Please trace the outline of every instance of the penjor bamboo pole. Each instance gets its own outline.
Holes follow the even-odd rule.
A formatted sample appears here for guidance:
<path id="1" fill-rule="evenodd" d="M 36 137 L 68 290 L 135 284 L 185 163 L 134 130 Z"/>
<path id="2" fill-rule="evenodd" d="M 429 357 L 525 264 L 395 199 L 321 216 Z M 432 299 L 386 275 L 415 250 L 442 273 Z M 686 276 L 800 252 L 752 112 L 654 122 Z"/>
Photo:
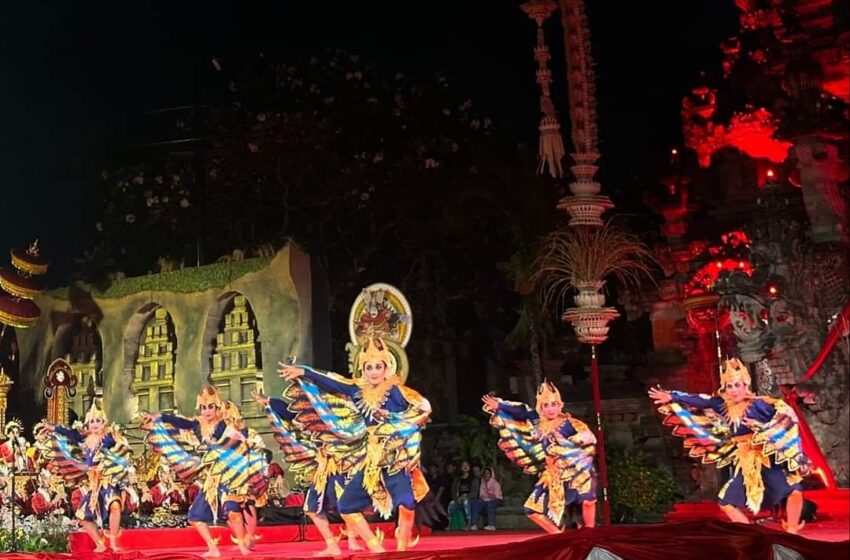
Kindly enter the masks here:
<path id="1" fill-rule="evenodd" d="M 599 486 L 601 491 L 602 503 L 602 512 L 603 524 L 607 526 L 611 524 L 610 504 L 608 498 L 608 476 L 604 437 L 602 421 L 602 410 L 598 364 L 598 360 L 596 350 L 596 345 L 591 345 L 591 371 L 593 395 L 593 400 L 596 417 L 597 456 L 599 469 Z"/>

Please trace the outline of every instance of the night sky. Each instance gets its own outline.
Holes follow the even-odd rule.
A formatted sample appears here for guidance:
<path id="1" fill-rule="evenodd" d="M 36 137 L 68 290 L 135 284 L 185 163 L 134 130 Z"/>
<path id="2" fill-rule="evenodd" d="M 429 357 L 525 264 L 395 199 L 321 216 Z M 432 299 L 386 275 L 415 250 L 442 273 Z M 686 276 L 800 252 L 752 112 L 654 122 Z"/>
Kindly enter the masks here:
<path id="1" fill-rule="evenodd" d="M 537 96 L 532 55 L 536 26 L 517 8 L 520 2 L 497 0 L 439 0 L 427 2 L 158 2 L 27 2 L 4 3 L 0 17 L 0 162 L 4 216 L 0 220 L 0 252 L 38 238 L 54 264 L 47 280 L 53 286 L 66 284 L 73 257 L 90 242 L 101 205 L 97 197 L 100 170 L 114 167 L 117 154 L 130 148 L 139 117 L 149 110 L 193 103 L 201 86 L 213 79 L 212 58 L 251 57 L 261 52 L 284 59 L 336 46 L 401 72 L 425 74 L 444 69 L 484 113 L 492 116 L 520 141 L 536 141 Z M 718 80 L 721 54 L 717 43 L 737 31 L 737 15 L 731 0 L 624 2 L 589 0 L 588 5 L 596 65 L 605 191 L 625 207 L 658 179 L 669 148 L 681 141 L 679 110 L 681 97 L 697 83 L 700 70 Z M 559 110 L 565 113 L 563 47 L 557 13 L 547 26 Z"/>

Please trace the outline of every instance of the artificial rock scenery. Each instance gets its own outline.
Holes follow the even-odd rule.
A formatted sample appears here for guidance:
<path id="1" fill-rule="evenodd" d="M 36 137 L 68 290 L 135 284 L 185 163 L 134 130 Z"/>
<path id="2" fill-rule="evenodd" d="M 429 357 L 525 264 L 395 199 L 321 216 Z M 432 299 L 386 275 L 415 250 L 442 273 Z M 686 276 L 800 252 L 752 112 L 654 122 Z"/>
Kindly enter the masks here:
<path id="1" fill-rule="evenodd" d="M 250 399 L 251 389 L 261 388 L 268 394 L 280 394 L 283 385 L 276 372 L 278 361 L 291 355 L 308 364 L 327 359 L 313 330 L 328 326 L 313 317 L 314 297 L 321 297 L 322 289 L 308 256 L 291 243 L 269 259 L 249 259 L 118 280 L 102 293 L 79 286 L 51 291 L 40 298 L 41 318 L 29 329 L 16 331 L 20 366 L 14 390 L 31 395 L 39 411 L 45 409 L 42 381 L 50 363 L 59 357 L 68 360 L 77 376 L 77 395 L 68 401 L 79 418 L 92 398 L 101 396 L 110 421 L 130 425 L 138 421 L 139 411 L 176 410 L 184 414 L 193 414 L 196 394 L 203 384 L 211 380 L 224 394 L 242 408 L 249 423 L 261 413 Z"/>

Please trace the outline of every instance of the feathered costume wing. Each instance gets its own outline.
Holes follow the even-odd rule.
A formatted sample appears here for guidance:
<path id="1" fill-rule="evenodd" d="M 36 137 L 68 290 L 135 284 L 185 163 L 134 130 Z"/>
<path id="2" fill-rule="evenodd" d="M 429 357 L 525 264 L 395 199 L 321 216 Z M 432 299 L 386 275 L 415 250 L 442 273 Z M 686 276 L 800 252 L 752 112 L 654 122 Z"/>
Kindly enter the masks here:
<path id="1" fill-rule="evenodd" d="M 762 423 L 746 417 L 746 425 L 752 432 L 749 439 L 734 436 L 733 426 L 727 418 L 713 410 L 686 406 L 671 402 L 659 406 L 659 411 L 665 415 L 664 424 L 675 426 L 672 433 L 685 438 L 684 444 L 692 457 L 700 458 L 703 463 L 714 463 L 718 468 L 734 464 L 736 474 L 741 474 L 746 497 L 746 505 L 754 513 L 758 512 L 762 503 L 765 487 L 761 470 L 770 466 L 769 458 L 773 456 L 774 464 L 784 467 L 789 475 L 789 483 L 794 479 L 799 480 L 799 476 L 807 474 L 810 465 L 809 460 L 803 452 L 796 415 L 789 405 L 779 400 L 761 397 L 762 400 L 774 407 L 774 413 L 768 421 Z"/>
<path id="2" fill-rule="evenodd" d="M 204 468 L 201 459 L 203 452 L 200 448 L 200 443 L 194 436 L 190 437 L 185 433 L 168 422 L 158 418 L 141 427 L 149 432 L 145 440 L 155 452 L 159 454 L 173 472 L 186 484 L 191 484 L 197 479 Z"/>
<path id="3" fill-rule="evenodd" d="M 673 402 L 659 405 L 658 410 L 664 416 L 663 423 L 673 427 L 672 431 L 673 435 L 684 438 L 683 444 L 689 452 L 689 456 L 699 459 L 703 464 L 716 464 L 717 468 L 727 466 L 734 461 L 736 446 L 732 436 L 732 429 L 728 421 L 721 415 L 710 409 L 702 409 L 694 408 Z"/>
<path id="4" fill-rule="evenodd" d="M 223 486 L 229 494 L 260 496 L 267 490 L 268 482 L 265 476 L 265 457 L 259 449 L 252 447 L 249 441 L 237 436 L 238 431 L 228 429 L 217 441 L 209 443 L 202 459 L 202 464 L 207 468 L 207 476 L 217 478 L 219 485 Z"/>
<path id="5" fill-rule="evenodd" d="M 405 411 L 388 413 L 381 421 L 367 430 L 366 415 L 370 413 L 362 403 L 344 393 L 324 390 L 307 378 L 301 377 L 285 391 L 285 397 L 293 401 L 289 409 L 297 413 L 294 420 L 300 431 L 309 435 L 312 441 L 320 444 L 327 456 L 336 461 L 342 472 L 350 475 L 364 470 L 364 487 L 372 498 L 375 509 L 385 517 L 391 516 L 392 505 L 389 495 L 383 485 L 380 473 L 384 467 L 391 473 L 397 473 L 406 468 L 412 472 L 414 497 L 420 501 L 429 490 L 418 466 L 421 450 L 421 430 L 430 413 L 430 406 L 424 406 L 425 399 L 417 392 L 400 384 L 396 386 L 410 405 Z M 342 384 L 354 385 L 352 380 L 333 373 L 319 372 Z"/>
<path id="6" fill-rule="evenodd" d="M 74 483 L 86 476 L 88 468 L 81 449 L 79 445 L 63 435 L 57 432 L 52 432 L 50 440 L 50 446 L 49 459 L 56 473 L 69 483 Z"/>
<path id="7" fill-rule="evenodd" d="M 127 440 L 113 427 L 109 432 L 113 436 L 115 443 L 111 448 L 100 447 L 93 459 L 94 467 L 99 473 L 103 484 L 113 486 L 122 486 L 126 485 L 132 465 L 132 452 Z M 82 446 L 76 442 L 58 432 L 52 432 L 50 443 L 50 459 L 58 475 L 69 483 L 76 483 L 86 476 L 91 469 L 86 462 Z"/>
<path id="8" fill-rule="evenodd" d="M 264 473 L 265 467 L 265 458 L 261 450 L 252 447 L 249 441 L 240 436 L 236 430 L 227 429 L 218 440 L 202 444 L 190 431 L 180 429 L 161 418 L 157 418 L 144 427 L 148 432 L 147 441 L 184 483 L 191 483 L 203 474 L 209 479 L 213 478 L 231 494 L 242 494 L 261 495 L 267 487 L 267 480 Z"/>
<path id="9" fill-rule="evenodd" d="M 584 422 L 569 416 L 568 420 L 576 434 L 568 438 L 557 436 L 547 451 L 548 457 L 553 457 L 555 466 L 560 474 L 560 480 L 567 483 L 569 487 L 582 494 L 589 492 L 592 486 L 593 471 L 593 462 L 596 449 L 595 445 L 585 445 L 580 438 L 580 434 L 590 430 Z"/>
<path id="10" fill-rule="evenodd" d="M 499 437 L 498 446 L 513 463 L 521 468 L 528 474 L 541 474 L 545 469 L 546 452 L 540 441 L 536 438 L 534 423 L 529 419 L 517 419 L 507 411 L 499 409 L 491 413 L 490 424 L 497 429 Z M 523 406 L 530 411 L 527 406 L 522 403 L 504 401 L 511 406 Z"/>
<path id="11" fill-rule="evenodd" d="M 95 461 L 98 465 L 103 479 L 106 485 L 123 487 L 129 484 L 129 476 L 132 471 L 133 466 L 132 459 L 132 451 L 128 441 L 114 427 L 111 432 L 115 442 L 111 448 L 102 447 L 99 452 L 95 457 Z"/>
<path id="12" fill-rule="evenodd" d="M 762 445 L 762 452 L 767 456 L 773 456 L 775 463 L 783 466 L 790 472 L 800 471 L 802 475 L 807 475 L 812 463 L 804 452 L 796 412 L 783 400 L 761 397 L 775 407 L 775 413 L 769 422 L 759 425 L 752 425 L 754 432 L 753 445 Z"/>

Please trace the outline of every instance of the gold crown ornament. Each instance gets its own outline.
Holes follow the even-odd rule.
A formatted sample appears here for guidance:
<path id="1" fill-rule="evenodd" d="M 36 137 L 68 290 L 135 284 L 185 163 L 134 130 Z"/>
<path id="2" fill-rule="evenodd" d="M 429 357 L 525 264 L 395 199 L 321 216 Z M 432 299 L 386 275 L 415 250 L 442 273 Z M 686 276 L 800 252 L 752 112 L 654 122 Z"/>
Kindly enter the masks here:
<path id="1" fill-rule="evenodd" d="M 738 380 L 743 381 L 749 388 L 751 385 L 751 377 L 747 368 L 738 358 L 733 358 L 725 361 L 724 369 L 720 376 L 720 383 L 719 392 L 721 393 L 725 391 L 727 384 L 733 383 Z"/>
<path id="2" fill-rule="evenodd" d="M 197 397 L 196 402 L 196 408 L 200 409 L 202 405 L 215 405 L 220 411 L 223 407 L 223 403 L 217 389 L 213 386 L 208 384 L 202 388 Z"/>
<path id="3" fill-rule="evenodd" d="M 544 380 L 537 389 L 536 410 L 539 414 L 543 414 L 543 404 L 547 402 L 557 402 L 563 408 L 563 402 L 559 391 L 556 386 L 547 380 Z"/>
<path id="4" fill-rule="evenodd" d="M 102 408 L 101 403 L 94 399 L 90 408 L 86 413 L 84 422 L 87 426 L 92 420 L 99 419 L 106 423 L 107 419 L 106 415 Z"/>
<path id="5" fill-rule="evenodd" d="M 357 356 L 356 363 L 356 368 L 357 372 L 361 372 L 366 363 L 371 362 L 380 361 L 386 364 L 388 375 L 396 375 L 398 371 L 398 361 L 382 338 L 375 336 L 366 337 L 360 346 L 360 350 Z"/>

